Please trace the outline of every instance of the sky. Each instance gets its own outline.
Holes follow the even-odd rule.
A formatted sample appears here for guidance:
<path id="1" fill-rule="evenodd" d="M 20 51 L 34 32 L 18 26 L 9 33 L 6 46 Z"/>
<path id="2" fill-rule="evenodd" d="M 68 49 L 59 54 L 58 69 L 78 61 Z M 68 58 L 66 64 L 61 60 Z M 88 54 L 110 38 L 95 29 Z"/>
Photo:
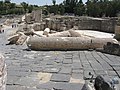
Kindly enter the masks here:
<path id="1" fill-rule="evenodd" d="M 52 4 L 52 0 L 12 0 L 10 1 L 14 3 L 18 3 L 18 4 L 22 2 L 24 2 L 34 5 L 40 5 L 38 6 L 47 5 L 45 4 L 49 5 Z M 57 5 L 58 4 L 63 2 L 65 0 L 56 0 Z M 83 0 L 83 2 L 86 2 L 88 0 Z"/>

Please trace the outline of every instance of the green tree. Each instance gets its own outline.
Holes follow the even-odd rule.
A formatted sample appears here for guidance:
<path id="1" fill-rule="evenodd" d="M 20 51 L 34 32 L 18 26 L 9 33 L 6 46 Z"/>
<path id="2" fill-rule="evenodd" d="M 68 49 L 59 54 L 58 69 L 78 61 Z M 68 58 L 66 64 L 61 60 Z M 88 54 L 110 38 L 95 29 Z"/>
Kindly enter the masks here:
<path id="1" fill-rule="evenodd" d="M 53 5 L 55 6 L 56 4 L 56 0 L 52 0 Z"/>
<path id="2" fill-rule="evenodd" d="M 59 12 L 62 16 L 65 12 L 65 9 L 63 4 L 60 4 L 59 7 Z"/>
<path id="3" fill-rule="evenodd" d="M 65 0 L 63 3 L 65 8 L 65 12 L 68 13 L 74 13 L 74 11 L 77 5 L 78 1 L 79 0 Z"/>
<path id="4" fill-rule="evenodd" d="M 75 8 L 74 12 L 76 16 L 77 15 L 82 16 L 84 13 L 85 15 L 85 7 L 82 1 L 83 0 L 79 0 L 79 1 L 76 7 Z"/>
<path id="5" fill-rule="evenodd" d="M 31 13 L 33 10 L 33 5 L 29 5 L 28 8 L 28 13 Z"/>
<path id="6" fill-rule="evenodd" d="M 22 2 L 21 4 L 26 14 L 28 8 L 28 4 L 26 2 Z"/>

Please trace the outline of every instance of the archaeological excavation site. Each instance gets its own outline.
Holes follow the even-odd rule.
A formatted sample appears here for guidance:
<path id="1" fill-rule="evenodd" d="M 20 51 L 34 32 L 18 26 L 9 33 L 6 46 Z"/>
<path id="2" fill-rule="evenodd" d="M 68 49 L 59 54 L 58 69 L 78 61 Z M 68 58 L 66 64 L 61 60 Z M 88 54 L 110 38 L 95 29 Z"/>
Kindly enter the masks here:
<path id="1" fill-rule="evenodd" d="M 101 18 L 95 18 L 86 16 L 54 15 L 50 15 L 46 16 L 42 14 L 42 10 L 36 10 L 31 13 L 20 16 L 19 17 L 9 18 L 2 21 L 0 27 L 0 40 L 1 42 L 0 51 L 2 55 L 0 55 L 0 90 L 120 90 L 120 31 L 119 18 L 111 18 L 107 17 Z"/>

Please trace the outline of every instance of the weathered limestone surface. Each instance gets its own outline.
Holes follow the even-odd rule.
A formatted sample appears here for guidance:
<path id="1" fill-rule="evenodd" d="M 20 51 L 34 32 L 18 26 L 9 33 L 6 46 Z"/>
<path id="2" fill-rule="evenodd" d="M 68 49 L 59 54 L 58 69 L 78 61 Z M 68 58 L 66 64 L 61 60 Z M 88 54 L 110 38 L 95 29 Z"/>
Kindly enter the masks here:
<path id="1" fill-rule="evenodd" d="M 0 53 L 0 90 L 6 90 L 6 80 L 7 76 L 6 67 L 4 59 L 4 58 Z"/>
<path id="2" fill-rule="evenodd" d="M 31 24 L 29 23 L 37 22 L 41 22 L 42 20 L 42 10 L 38 10 L 34 11 L 32 13 L 28 14 L 25 15 L 25 22 Z"/>
<path id="3" fill-rule="evenodd" d="M 42 10 L 37 10 L 32 12 L 32 16 L 36 23 L 37 22 L 41 22 L 42 20 Z"/>
<path id="4" fill-rule="evenodd" d="M 89 39 L 91 38 L 77 37 L 54 37 L 56 38 L 52 37 L 39 37 L 35 36 L 37 37 L 32 37 L 28 40 L 27 45 L 29 48 L 36 50 L 73 50 L 88 49 L 103 48 L 104 45 L 108 42 L 114 42 L 114 40 L 110 38 L 103 38 L 101 39 L 97 38 L 93 38 Z"/>
<path id="5" fill-rule="evenodd" d="M 71 37 L 81 37 L 83 35 L 79 33 L 74 30 L 69 30 L 69 32 L 71 35 Z"/>
<path id="6" fill-rule="evenodd" d="M 80 20 L 78 24 L 80 25 L 78 25 L 79 29 L 84 29 L 82 30 L 86 29 L 91 30 L 96 30 L 106 32 L 114 32 L 115 30 L 116 21 L 114 20 L 106 19 L 92 18 L 91 19 L 81 20 Z"/>
<path id="7" fill-rule="evenodd" d="M 62 31 L 64 32 L 59 32 L 51 34 L 46 35 L 49 37 L 70 37 L 72 35 L 68 32 L 70 31 Z"/>

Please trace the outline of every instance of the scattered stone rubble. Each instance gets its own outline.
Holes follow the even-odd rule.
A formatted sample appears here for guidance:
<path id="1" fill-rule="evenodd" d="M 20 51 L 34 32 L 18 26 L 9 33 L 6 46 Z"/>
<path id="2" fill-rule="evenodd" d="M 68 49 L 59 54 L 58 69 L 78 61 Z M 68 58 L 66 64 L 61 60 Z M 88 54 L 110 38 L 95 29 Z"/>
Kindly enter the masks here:
<path id="1" fill-rule="evenodd" d="M 6 90 L 6 83 L 7 73 L 6 70 L 7 72 L 5 62 L 4 59 L 4 58 L 0 53 L 0 90 Z"/>
<path id="2" fill-rule="evenodd" d="M 119 86 L 119 79 L 117 78 L 110 78 L 106 76 L 105 77 L 101 75 L 98 75 L 95 79 L 91 78 L 90 80 L 86 80 L 84 85 L 82 89 L 83 90 L 118 90 L 119 89 L 118 84 Z"/>
<path id="3" fill-rule="evenodd" d="M 120 44 L 119 44 L 108 42 L 105 46 L 104 44 L 103 52 L 115 55 L 119 55 L 120 57 Z"/>

